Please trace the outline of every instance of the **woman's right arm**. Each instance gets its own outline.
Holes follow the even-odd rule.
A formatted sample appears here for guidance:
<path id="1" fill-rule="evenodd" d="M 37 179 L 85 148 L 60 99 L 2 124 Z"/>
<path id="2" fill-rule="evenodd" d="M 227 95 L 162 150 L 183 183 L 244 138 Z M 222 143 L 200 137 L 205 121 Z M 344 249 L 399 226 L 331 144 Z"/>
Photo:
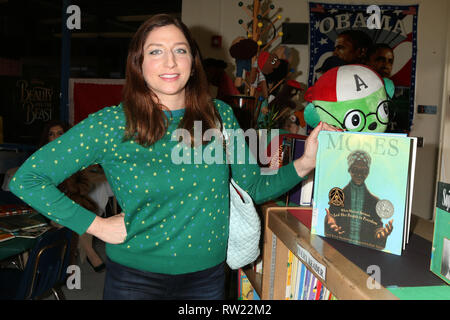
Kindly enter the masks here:
<path id="1" fill-rule="evenodd" d="M 85 168 L 94 163 L 100 163 L 104 154 L 109 151 L 106 147 L 105 141 L 116 138 L 112 129 L 108 125 L 108 118 L 113 116 L 109 107 L 91 115 L 75 126 L 59 138 L 49 143 L 34 153 L 18 170 L 9 185 L 11 191 L 41 214 L 54 221 L 71 229 L 79 234 L 84 234 L 89 228 L 89 232 L 101 238 L 105 238 L 102 232 L 109 231 L 107 225 L 110 218 L 104 219 L 96 216 L 96 214 L 82 207 L 70 199 L 56 187 L 75 172 Z"/>

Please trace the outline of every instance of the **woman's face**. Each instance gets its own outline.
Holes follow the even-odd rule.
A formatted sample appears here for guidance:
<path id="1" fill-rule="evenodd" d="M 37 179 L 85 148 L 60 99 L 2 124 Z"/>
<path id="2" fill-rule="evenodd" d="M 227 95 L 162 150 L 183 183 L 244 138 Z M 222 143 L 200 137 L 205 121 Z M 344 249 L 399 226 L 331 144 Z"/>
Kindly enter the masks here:
<path id="1" fill-rule="evenodd" d="M 171 109 L 184 108 L 185 90 L 186 84 L 190 77 L 193 60 L 188 42 L 181 30 L 177 27 L 172 25 L 155 28 L 148 35 L 144 45 L 144 57 L 142 67 L 143 76 L 148 86 L 157 96 L 162 104 Z"/>
<path id="2" fill-rule="evenodd" d="M 55 125 L 57 126 L 52 126 L 49 130 L 48 137 L 48 141 L 50 142 L 56 139 L 61 136 L 64 132 L 63 128 L 59 125 Z"/>

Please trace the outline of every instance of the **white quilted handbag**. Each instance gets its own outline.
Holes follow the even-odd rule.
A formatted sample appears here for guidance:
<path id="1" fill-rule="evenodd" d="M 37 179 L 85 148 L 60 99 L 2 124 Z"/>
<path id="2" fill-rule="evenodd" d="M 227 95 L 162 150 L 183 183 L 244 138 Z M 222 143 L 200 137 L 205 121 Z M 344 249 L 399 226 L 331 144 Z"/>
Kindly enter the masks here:
<path id="1" fill-rule="evenodd" d="M 238 269 L 251 263 L 257 259 L 260 253 L 259 243 L 261 232 L 261 225 L 259 216 L 254 206 L 253 201 L 249 194 L 237 185 L 231 177 L 229 186 L 230 192 L 230 209 L 229 232 L 227 255 L 226 261 L 231 269 Z M 223 130 L 223 134 L 227 143 L 229 142 L 226 130 Z"/>
<path id="2" fill-rule="evenodd" d="M 230 184 L 230 214 L 229 233 L 227 255 L 227 263 L 231 269 L 238 269 L 256 260 L 260 254 L 259 241 L 260 241 L 261 227 L 259 216 L 253 204 L 253 201 L 249 195 L 235 183 L 231 177 Z"/>

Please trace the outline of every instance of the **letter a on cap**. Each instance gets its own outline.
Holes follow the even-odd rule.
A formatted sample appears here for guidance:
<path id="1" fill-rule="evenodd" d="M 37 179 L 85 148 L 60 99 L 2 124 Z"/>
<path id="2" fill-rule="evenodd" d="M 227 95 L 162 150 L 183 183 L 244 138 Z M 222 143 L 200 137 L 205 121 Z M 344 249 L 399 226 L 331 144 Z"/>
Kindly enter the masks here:
<path id="1" fill-rule="evenodd" d="M 384 87 L 384 83 L 380 77 L 372 70 L 366 66 L 358 65 L 348 65 L 339 67 L 336 78 L 336 91 L 337 101 L 346 101 L 364 98 Z"/>
<path id="2" fill-rule="evenodd" d="M 367 88 L 368 90 L 368 86 L 367 85 L 360 76 L 357 75 L 359 74 L 354 74 L 355 83 L 356 87 L 356 91 L 361 91 L 361 87 L 364 86 L 366 90 Z"/>

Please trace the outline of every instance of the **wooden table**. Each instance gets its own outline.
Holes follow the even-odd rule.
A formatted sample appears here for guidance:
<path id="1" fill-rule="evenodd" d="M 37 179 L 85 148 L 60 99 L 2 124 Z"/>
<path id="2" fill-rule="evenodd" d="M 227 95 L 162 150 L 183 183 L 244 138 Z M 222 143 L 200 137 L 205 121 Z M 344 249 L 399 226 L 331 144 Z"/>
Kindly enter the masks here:
<path id="1" fill-rule="evenodd" d="M 318 263 L 326 268 L 326 276 L 323 280 L 309 265 L 305 266 L 339 299 L 395 300 L 400 298 L 394 294 L 392 277 L 387 271 L 392 271 L 399 288 L 413 288 L 423 286 L 434 290 L 441 290 L 441 296 L 450 294 L 444 283 L 432 274 L 427 266 L 431 250 L 423 245 L 431 242 L 433 230 L 433 223 L 412 215 L 410 242 L 401 257 L 379 251 L 358 247 L 347 250 L 352 245 L 311 234 L 308 226 L 308 221 L 303 221 L 289 212 L 294 208 L 280 207 L 273 203 L 269 203 L 261 206 L 264 228 L 262 253 L 263 265 L 263 274 L 256 274 L 250 266 L 243 269 L 259 296 L 264 300 L 284 300 L 286 292 L 287 263 L 289 250 L 297 255 L 299 246 L 304 250 Z M 381 285 L 375 290 L 367 286 L 368 276 L 365 264 L 380 264 L 382 270 Z M 395 266 L 394 270 L 388 270 L 390 265 Z"/>

